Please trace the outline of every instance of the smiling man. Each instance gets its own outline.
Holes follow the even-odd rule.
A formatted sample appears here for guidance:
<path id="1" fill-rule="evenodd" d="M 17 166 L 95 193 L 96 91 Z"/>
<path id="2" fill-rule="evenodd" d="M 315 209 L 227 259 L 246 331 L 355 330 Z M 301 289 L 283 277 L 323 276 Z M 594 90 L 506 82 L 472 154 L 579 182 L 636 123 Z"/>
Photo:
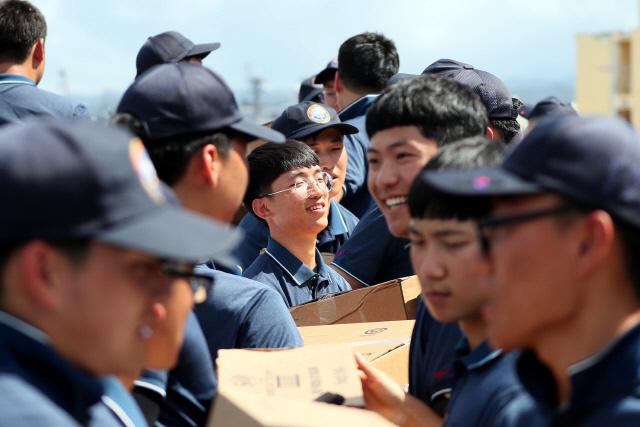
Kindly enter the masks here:
<path id="1" fill-rule="evenodd" d="M 387 280 L 414 274 L 410 261 L 408 247 L 409 215 L 407 204 L 408 193 L 415 178 L 424 165 L 433 157 L 441 146 L 463 138 L 485 134 L 488 123 L 486 111 L 479 97 L 464 85 L 450 79 L 432 76 L 419 76 L 400 81 L 383 92 L 376 100 L 367 113 L 367 131 L 371 139 L 367 155 L 369 166 L 369 189 L 379 208 L 363 217 L 350 240 L 341 249 L 341 253 L 332 263 L 351 283 L 366 286 L 380 283 L 382 278 Z M 439 413 L 444 414 L 453 382 L 451 370 L 455 347 L 461 336 L 456 324 L 442 324 L 433 320 L 420 301 L 416 315 L 416 325 L 413 332 L 410 359 L 409 392 L 427 403 Z"/>
<path id="2" fill-rule="evenodd" d="M 306 144 L 296 141 L 289 141 L 283 145 L 266 144 L 253 151 L 249 157 L 250 182 L 245 198 L 245 206 L 268 225 L 270 234 L 266 250 L 244 272 L 244 276 L 269 285 L 279 292 L 289 307 L 299 305 L 326 294 L 351 290 L 349 284 L 338 274 L 326 265 L 316 247 L 316 235 L 328 226 L 329 198 L 332 181 L 330 175 L 321 169 L 317 155 Z"/>
<path id="3" fill-rule="evenodd" d="M 430 185 L 450 194 L 473 197 L 494 197 L 492 215 L 478 222 L 480 240 L 494 268 L 495 288 L 487 312 L 490 342 L 505 349 L 527 348 L 518 361 L 518 374 L 523 384 L 549 415 L 549 425 L 574 426 L 634 426 L 640 418 L 640 355 L 640 275 L 637 259 L 640 237 L 640 178 L 637 167 L 640 162 L 640 137 L 627 123 L 614 119 L 561 116 L 539 123 L 497 168 L 465 172 L 437 172 L 429 178 Z"/>
<path id="4" fill-rule="evenodd" d="M 335 254 L 351 235 L 358 222 L 358 218 L 339 203 L 342 197 L 347 166 L 348 156 L 344 141 L 344 135 L 357 133 L 358 129 L 351 125 L 341 122 L 335 110 L 318 103 L 307 101 L 288 107 L 273 123 L 271 128 L 282 133 L 285 137 L 302 141 L 309 145 L 318 157 L 322 170 L 330 174 L 332 179 L 332 187 L 330 193 L 330 207 L 328 217 L 328 224 L 317 236 L 317 247 L 321 253 Z M 251 213 L 247 213 L 238 226 L 246 234 L 242 244 L 237 247 L 234 253 L 244 269 L 251 264 L 267 244 L 269 233 L 266 223 Z"/>

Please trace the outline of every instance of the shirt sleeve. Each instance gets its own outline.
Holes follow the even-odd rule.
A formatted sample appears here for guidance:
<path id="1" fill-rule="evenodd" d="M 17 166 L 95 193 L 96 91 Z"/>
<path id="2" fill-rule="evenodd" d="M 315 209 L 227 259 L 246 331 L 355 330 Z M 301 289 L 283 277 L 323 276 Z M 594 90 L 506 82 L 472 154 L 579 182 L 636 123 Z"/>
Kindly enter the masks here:
<path id="1" fill-rule="evenodd" d="M 244 319 L 238 338 L 237 348 L 290 348 L 302 346 L 303 341 L 297 328 L 281 296 L 277 293 L 268 289 L 264 289 L 247 305 Z"/>

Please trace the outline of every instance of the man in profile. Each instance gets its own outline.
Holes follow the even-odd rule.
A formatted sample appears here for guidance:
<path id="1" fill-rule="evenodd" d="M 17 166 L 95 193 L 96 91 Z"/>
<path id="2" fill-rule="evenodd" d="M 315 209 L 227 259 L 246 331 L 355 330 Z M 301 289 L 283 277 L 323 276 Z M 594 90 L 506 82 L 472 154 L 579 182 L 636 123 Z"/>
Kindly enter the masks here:
<path id="1" fill-rule="evenodd" d="M 43 76 L 45 68 L 45 40 L 47 33 L 47 25 L 44 17 L 38 9 L 27 1 L 17 0 L 0 1 L 0 99 L 0 124 L 16 121 L 35 115 L 42 115 L 68 119 L 86 118 L 90 115 L 83 104 L 76 104 L 67 98 L 41 89 L 37 87 Z"/>

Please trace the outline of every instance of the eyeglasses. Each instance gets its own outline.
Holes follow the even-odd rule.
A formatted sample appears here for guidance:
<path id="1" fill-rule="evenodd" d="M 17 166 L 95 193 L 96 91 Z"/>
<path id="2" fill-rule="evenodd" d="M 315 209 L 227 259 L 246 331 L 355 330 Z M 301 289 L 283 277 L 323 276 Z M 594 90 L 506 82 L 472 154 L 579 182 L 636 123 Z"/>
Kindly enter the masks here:
<path id="1" fill-rule="evenodd" d="M 274 195 L 285 192 L 290 191 L 302 197 L 309 197 L 312 193 L 312 189 L 317 187 L 322 192 L 328 192 L 332 190 L 333 183 L 331 175 L 326 172 L 321 173 L 312 178 L 297 178 L 296 182 L 292 184 L 284 189 L 260 195 L 258 198 L 273 196 Z"/>
<path id="2" fill-rule="evenodd" d="M 175 277 L 180 277 L 188 279 L 191 286 L 194 298 L 194 302 L 198 304 L 206 301 L 214 283 L 214 277 L 208 275 L 196 273 L 193 270 L 193 265 L 187 263 L 183 263 L 170 261 L 161 261 L 161 269 L 166 276 Z"/>
<path id="3" fill-rule="evenodd" d="M 491 249 L 491 242 L 489 234 L 486 230 L 494 228 L 518 224 L 548 216 L 557 215 L 572 211 L 577 211 L 578 208 L 569 204 L 562 204 L 555 206 L 526 212 L 522 212 L 512 215 L 494 216 L 481 219 L 476 222 L 476 226 L 477 234 L 481 249 L 484 254 L 489 254 Z"/>

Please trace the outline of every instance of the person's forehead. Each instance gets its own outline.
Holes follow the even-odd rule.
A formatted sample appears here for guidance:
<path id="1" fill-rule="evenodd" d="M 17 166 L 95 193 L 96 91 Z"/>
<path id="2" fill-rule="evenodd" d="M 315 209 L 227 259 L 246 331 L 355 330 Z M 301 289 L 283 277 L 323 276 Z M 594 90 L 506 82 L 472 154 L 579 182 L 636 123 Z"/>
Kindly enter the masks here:
<path id="1" fill-rule="evenodd" d="M 373 153 L 387 151 L 391 151 L 402 146 L 421 144 L 437 145 L 435 141 L 422 135 L 419 128 L 416 126 L 399 126 L 397 127 L 389 128 L 377 132 L 371 137 L 370 146 L 368 151 Z"/>
<path id="2" fill-rule="evenodd" d="M 440 236 L 462 233 L 475 230 L 473 221 L 469 220 L 465 220 L 432 218 L 412 218 L 410 221 L 410 226 L 423 233 Z"/>
<path id="3" fill-rule="evenodd" d="M 296 168 L 286 172 L 280 175 L 279 179 L 284 179 L 288 180 L 298 178 L 296 177 L 312 176 L 316 174 L 321 171 L 320 165 L 316 165 L 311 167 Z"/>

